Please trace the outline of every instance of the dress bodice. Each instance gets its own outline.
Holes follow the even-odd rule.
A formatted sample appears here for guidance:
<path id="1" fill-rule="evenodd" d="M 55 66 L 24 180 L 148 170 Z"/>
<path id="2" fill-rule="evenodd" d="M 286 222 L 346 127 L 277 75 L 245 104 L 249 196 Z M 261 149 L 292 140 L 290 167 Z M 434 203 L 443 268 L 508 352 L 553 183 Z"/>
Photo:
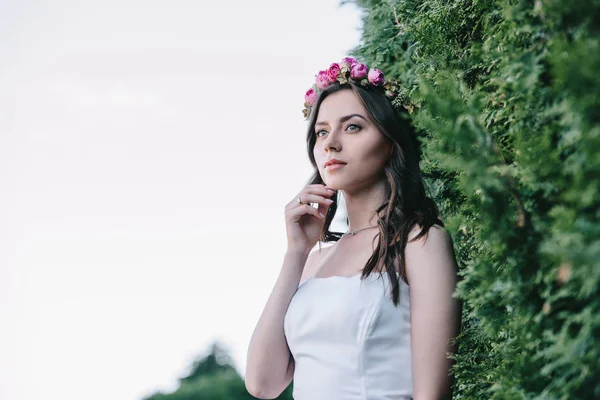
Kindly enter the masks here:
<path id="1" fill-rule="evenodd" d="M 348 277 L 336 276 L 317 278 L 309 278 L 299 286 L 291 300 L 284 319 L 284 332 L 295 363 L 293 396 L 295 400 L 403 400 L 412 398 L 412 381 L 410 335 L 410 306 L 409 287 L 401 278 L 399 302 L 397 307 L 393 304 L 388 276 L 374 272 L 362 281 L 360 274 Z"/>

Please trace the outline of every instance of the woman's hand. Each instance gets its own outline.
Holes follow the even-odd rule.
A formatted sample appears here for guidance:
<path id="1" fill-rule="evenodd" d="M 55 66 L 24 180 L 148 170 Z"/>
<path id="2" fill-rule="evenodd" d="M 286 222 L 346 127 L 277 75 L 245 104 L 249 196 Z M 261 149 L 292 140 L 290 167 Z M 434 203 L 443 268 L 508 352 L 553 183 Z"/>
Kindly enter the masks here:
<path id="1" fill-rule="evenodd" d="M 288 244 L 288 251 L 308 251 L 313 248 L 319 239 L 324 223 L 326 214 L 330 206 L 334 201 L 329 198 L 336 192 L 332 189 L 328 188 L 322 184 L 312 184 L 304 187 L 297 196 L 286 205 L 285 210 L 286 229 Z M 313 207 L 308 203 L 318 203 L 318 208 Z M 303 204 L 298 203 L 299 196 Z"/>

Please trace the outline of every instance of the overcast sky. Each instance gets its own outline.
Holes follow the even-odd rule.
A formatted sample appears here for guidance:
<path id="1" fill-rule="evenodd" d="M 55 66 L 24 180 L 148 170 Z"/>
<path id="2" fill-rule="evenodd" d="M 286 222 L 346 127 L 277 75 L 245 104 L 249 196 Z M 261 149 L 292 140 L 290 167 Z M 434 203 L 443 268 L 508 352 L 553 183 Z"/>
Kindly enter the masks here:
<path id="1" fill-rule="evenodd" d="M 360 13 L 351 5 L 339 6 L 339 0 L 281 1 L 56 1 L 2 1 L 0 8 L 0 316 L 0 399 L 132 400 L 159 390 L 171 391 L 192 361 L 215 339 L 222 339 L 231 349 L 241 375 L 251 333 L 275 281 L 286 249 L 284 207 L 305 184 L 312 170 L 305 149 L 304 92 L 310 87 L 317 71 L 346 56 L 360 39 Z"/>

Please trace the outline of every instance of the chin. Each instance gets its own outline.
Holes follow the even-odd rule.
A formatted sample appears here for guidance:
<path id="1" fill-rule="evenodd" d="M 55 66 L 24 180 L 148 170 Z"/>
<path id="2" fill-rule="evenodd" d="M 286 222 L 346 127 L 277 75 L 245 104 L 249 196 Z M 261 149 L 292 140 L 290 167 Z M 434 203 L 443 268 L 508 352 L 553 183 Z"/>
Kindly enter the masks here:
<path id="1" fill-rule="evenodd" d="M 324 184 L 330 188 L 336 190 L 336 191 L 343 190 L 343 185 L 342 185 L 334 180 L 329 180 L 328 182 L 324 181 Z"/>
<path id="2" fill-rule="evenodd" d="M 327 186 L 337 191 L 343 190 L 345 189 L 347 185 L 345 181 L 344 177 L 332 176 L 327 176 L 327 179 L 322 179 L 323 183 Z"/>

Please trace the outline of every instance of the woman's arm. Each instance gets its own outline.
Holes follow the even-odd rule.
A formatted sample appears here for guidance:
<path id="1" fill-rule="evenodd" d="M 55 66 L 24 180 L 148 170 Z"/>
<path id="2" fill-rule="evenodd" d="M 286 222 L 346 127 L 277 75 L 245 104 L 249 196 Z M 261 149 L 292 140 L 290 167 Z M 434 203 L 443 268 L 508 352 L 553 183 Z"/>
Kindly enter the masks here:
<path id="1" fill-rule="evenodd" d="M 430 400 L 451 399 L 453 379 L 448 373 L 454 361 L 447 356 L 447 352 L 455 353 L 458 345 L 450 345 L 449 341 L 460 333 L 462 306 L 461 301 L 452 297 L 458 279 L 456 261 L 451 238 L 447 232 L 441 228 L 434 226 L 429 230 L 427 235 L 414 242 L 409 242 L 405 250 L 406 270 L 410 291 L 411 329 L 411 343 L 413 378 L 413 399 L 418 400 Z"/>
<path id="2" fill-rule="evenodd" d="M 275 284 L 255 328 L 248 347 L 245 375 L 245 385 L 249 393 L 260 399 L 273 399 L 283 392 L 291 382 L 294 371 L 294 363 L 288 347 L 284 332 L 284 318 L 290 302 L 299 285 L 301 277 L 304 276 L 313 263 L 319 252 L 287 252 L 284 257 L 283 265 Z"/>

